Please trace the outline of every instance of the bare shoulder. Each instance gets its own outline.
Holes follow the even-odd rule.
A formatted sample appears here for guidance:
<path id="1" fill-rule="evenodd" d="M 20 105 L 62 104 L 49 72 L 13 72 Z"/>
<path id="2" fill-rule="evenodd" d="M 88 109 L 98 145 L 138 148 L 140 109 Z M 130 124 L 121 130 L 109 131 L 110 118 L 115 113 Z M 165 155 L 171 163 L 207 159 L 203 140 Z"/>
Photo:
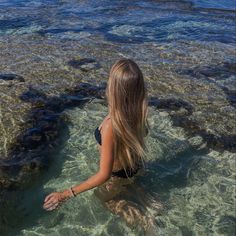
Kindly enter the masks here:
<path id="1" fill-rule="evenodd" d="M 103 129 L 102 128 L 108 119 L 110 119 L 109 115 L 107 115 L 103 120 L 99 127 L 99 129 Z"/>
<path id="2" fill-rule="evenodd" d="M 106 148 L 107 149 L 108 147 L 112 147 L 114 143 L 112 142 L 114 141 L 113 136 L 113 131 L 111 119 L 108 119 L 104 121 L 101 131 L 102 143 L 102 148 Z"/>
<path id="3" fill-rule="evenodd" d="M 101 129 L 103 135 L 112 135 L 112 124 L 111 119 L 110 119 L 106 117 L 104 120 L 102 127 L 102 131 Z"/>

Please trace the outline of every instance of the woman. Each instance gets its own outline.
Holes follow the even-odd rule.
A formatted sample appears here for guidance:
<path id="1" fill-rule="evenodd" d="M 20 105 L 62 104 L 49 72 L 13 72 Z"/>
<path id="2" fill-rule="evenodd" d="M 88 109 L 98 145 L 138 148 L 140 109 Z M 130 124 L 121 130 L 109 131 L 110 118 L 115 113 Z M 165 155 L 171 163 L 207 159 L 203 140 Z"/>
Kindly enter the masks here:
<path id="1" fill-rule="evenodd" d="M 98 172 L 87 180 L 79 184 L 61 192 L 56 192 L 49 194 L 45 199 L 43 208 L 50 211 L 54 209 L 63 201 L 78 194 L 101 185 L 96 191 L 96 195 L 105 202 L 108 207 L 114 212 L 117 207 L 115 207 L 116 203 L 113 198 L 122 193 L 126 184 L 132 182 L 133 177 L 138 171 L 144 162 L 145 152 L 145 147 L 144 138 L 147 133 L 147 106 L 146 91 L 143 76 L 141 70 L 135 62 L 129 59 L 119 59 L 112 67 L 110 73 L 106 92 L 109 108 L 109 114 L 105 118 L 99 128 L 95 129 L 95 137 L 99 145 L 100 155 L 100 167 Z M 121 205 L 126 205 L 124 201 Z"/>

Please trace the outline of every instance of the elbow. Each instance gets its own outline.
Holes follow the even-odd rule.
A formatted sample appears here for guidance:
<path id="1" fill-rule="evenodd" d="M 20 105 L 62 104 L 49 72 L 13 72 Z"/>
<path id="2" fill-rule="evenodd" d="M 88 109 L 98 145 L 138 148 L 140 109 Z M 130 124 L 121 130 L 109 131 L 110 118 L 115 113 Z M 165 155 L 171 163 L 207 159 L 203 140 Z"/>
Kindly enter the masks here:
<path id="1" fill-rule="evenodd" d="M 102 184 L 109 180 L 111 176 L 111 173 L 99 173 L 100 175 L 101 184 Z"/>

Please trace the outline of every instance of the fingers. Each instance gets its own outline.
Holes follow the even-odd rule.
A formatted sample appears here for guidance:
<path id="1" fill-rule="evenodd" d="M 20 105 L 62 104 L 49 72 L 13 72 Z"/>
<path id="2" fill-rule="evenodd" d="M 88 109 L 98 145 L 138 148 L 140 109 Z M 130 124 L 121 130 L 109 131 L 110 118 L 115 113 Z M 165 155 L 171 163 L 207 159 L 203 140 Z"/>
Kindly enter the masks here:
<path id="1" fill-rule="evenodd" d="M 55 193 L 50 193 L 52 194 L 47 195 L 44 201 L 45 202 L 46 202 L 53 196 L 54 196 Z"/>
<path id="2" fill-rule="evenodd" d="M 57 206 L 60 204 L 56 203 L 54 204 L 52 204 L 45 206 L 44 207 L 45 210 L 49 210 L 49 211 L 54 209 L 58 207 Z"/>
<path id="3" fill-rule="evenodd" d="M 43 205 L 43 208 L 46 210 L 52 210 L 56 208 L 59 204 L 59 202 L 57 201 L 49 201 Z"/>
<path id="4" fill-rule="evenodd" d="M 46 210 L 50 211 L 56 208 L 60 203 L 60 193 L 56 192 L 50 194 L 45 198 L 43 208 Z"/>
<path id="5" fill-rule="evenodd" d="M 46 210 L 51 210 L 55 209 L 58 205 L 58 200 L 56 196 L 56 193 L 52 193 L 45 197 L 43 208 Z"/>
<path id="6" fill-rule="evenodd" d="M 54 208 L 57 208 L 57 205 L 53 206 L 49 208 L 45 209 L 49 211 L 56 209 Z"/>
<path id="7" fill-rule="evenodd" d="M 48 200 L 46 203 L 44 203 L 45 208 L 47 206 L 48 206 L 58 203 L 58 201 L 53 199 Z"/>
<path id="8" fill-rule="evenodd" d="M 58 204 L 51 206 L 43 209 L 46 209 L 44 210 L 50 211 L 56 209 L 58 206 Z"/>
<path id="9" fill-rule="evenodd" d="M 56 204 L 58 201 L 59 203 L 58 199 L 53 196 L 51 198 L 47 200 L 44 204 L 44 206 L 47 206 L 52 204 Z"/>

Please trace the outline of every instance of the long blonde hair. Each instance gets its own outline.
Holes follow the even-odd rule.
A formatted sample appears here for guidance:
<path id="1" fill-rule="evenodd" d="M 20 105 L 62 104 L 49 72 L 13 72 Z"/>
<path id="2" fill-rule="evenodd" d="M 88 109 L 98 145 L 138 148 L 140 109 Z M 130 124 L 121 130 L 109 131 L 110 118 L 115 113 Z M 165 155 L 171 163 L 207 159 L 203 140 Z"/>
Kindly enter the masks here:
<path id="1" fill-rule="evenodd" d="M 125 170 L 128 168 L 135 169 L 138 163 L 144 163 L 145 153 L 145 146 L 144 137 L 146 134 L 148 129 L 147 116 L 147 95 L 142 72 L 136 63 L 130 59 L 120 59 L 111 67 L 106 94 L 108 99 L 109 109 L 113 129 L 114 145 L 114 157 L 118 159 Z"/>

